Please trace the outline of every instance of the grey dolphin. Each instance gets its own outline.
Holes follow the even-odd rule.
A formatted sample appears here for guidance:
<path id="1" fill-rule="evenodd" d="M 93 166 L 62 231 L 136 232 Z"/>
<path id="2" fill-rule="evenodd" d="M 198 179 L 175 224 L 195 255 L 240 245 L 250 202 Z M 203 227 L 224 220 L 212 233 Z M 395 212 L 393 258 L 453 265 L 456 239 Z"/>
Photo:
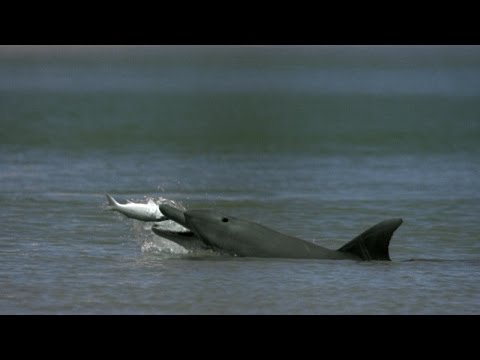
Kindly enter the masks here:
<path id="1" fill-rule="evenodd" d="M 192 210 L 182 211 L 168 205 L 161 205 L 160 210 L 168 218 L 182 225 L 192 231 L 194 235 L 208 247 L 229 254 L 245 257 L 291 258 L 306 259 L 327 259 L 376 260 L 390 260 L 388 247 L 393 233 L 404 221 L 400 218 L 383 221 L 370 228 L 337 250 L 328 249 L 304 240 L 275 231 L 260 224 L 225 215 L 213 210 Z"/>

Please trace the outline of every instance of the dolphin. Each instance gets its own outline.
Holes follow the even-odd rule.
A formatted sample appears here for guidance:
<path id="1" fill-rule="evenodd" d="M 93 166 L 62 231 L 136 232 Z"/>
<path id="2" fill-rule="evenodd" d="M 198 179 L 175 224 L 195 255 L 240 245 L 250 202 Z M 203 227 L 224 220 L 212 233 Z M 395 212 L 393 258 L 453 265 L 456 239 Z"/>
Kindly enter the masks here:
<path id="1" fill-rule="evenodd" d="M 121 204 L 116 201 L 112 196 L 107 193 L 106 196 L 111 210 L 117 211 L 121 213 L 130 218 L 143 221 L 150 222 L 157 222 L 167 220 L 167 219 L 162 213 L 158 205 L 154 201 L 150 199 L 147 204 L 139 203 L 134 203 L 127 200 L 127 204 Z"/>
<path id="2" fill-rule="evenodd" d="M 310 259 L 355 260 L 379 260 L 390 261 L 389 251 L 388 247 L 393 233 L 404 221 L 400 218 L 385 220 L 368 229 L 337 250 L 328 249 L 308 241 L 281 233 L 257 223 L 232 217 L 210 209 L 196 209 L 183 211 L 163 203 L 159 208 L 165 217 L 178 223 L 191 231 L 190 239 L 196 241 L 200 240 L 208 248 L 232 255 L 244 257 L 283 258 Z M 151 229 L 160 236 L 172 235 L 155 225 Z M 171 240 L 176 241 L 172 236 Z"/>

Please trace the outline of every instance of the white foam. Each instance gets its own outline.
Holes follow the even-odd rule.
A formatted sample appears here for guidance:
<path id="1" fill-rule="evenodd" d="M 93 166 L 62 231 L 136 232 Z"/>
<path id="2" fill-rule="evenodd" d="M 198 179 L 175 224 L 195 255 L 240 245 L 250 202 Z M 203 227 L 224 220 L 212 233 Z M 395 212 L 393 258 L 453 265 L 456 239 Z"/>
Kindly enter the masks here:
<path id="1" fill-rule="evenodd" d="M 144 253 L 167 254 L 188 254 L 188 251 L 186 249 L 175 243 L 167 240 L 157 236 L 157 239 L 150 239 L 142 243 L 141 247 L 141 251 Z"/>

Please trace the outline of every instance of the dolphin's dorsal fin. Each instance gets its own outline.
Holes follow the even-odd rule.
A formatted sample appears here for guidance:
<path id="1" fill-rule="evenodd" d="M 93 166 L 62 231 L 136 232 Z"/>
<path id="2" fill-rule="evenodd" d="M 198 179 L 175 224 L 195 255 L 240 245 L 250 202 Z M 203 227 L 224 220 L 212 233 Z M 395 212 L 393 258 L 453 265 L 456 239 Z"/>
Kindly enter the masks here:
<path id="1" fill-rule="evenodd" d="M 133 204 L 133 202 L 127 199 L 126 202 L 129 204 Z"/>
<path id="2" fill-rule="evenodd" d="M 389 243 L 394 231 L 402 224 L 403 220 L 401 219 L 391 219 L 389 220 L 383 221 L 372 227 L 367 230 L 340 248 L 338 251 L 347 253 L 351 253 L 359 257 L 364 260 L 390 260 L 389 253 Z"/>

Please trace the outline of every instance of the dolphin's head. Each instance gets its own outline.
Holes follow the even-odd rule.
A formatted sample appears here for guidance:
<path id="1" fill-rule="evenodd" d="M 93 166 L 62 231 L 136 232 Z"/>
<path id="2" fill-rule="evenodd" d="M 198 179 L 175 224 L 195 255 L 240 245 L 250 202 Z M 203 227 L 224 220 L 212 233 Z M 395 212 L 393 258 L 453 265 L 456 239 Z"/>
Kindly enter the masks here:
<path id="1" fill-rule="evenodd" d="M 205 209 L 206 210 L 199 209 L 197 210 L 189 210 L 184 213 L 186 224 L 187 227 L 192 231 L 204 242 L 210 246 L 228 251 L 233 250 L 238 250 L 238 242 L 243 242 L 241 238 L 243 234 L 241 230 L 245 221 L 227 215 L 221 212 Z"/>
<path id="2" fill-rule="evenodd" d="M 199 209 L 182 211 L 167 205 L 161 205 L 160 209 L 167 218 L 181 224 L 192 232 L 207 246 L 233 255 L 246 256 L 252 254 L 251 247 L 258 247 L 259 240 L 257 234 L 260 234 L 264 227 L 258 224 L 226 215 L 225 213 L 209 209 Z"/>
<path id="3" fill-rule="evenodd" d="M 159 206 L 162 214 L 191 231 L 190 236 L 194 235 L 198 238 L 208 247 L 212 247 L 230 252 L 231 248 L 228 242 L 233 240 L 231 224 L 237 222 L 242 222 L 242 220 L 225 216 L 218 212 L 210 209 L 204 209 L 183 211 L 169 205 L 164 204 Z M 187 233 L 180 233 L 176 231 L 166 230 L 159 224 L 155 224 L 152 228 L 153 232 L 172 241 L 176 241 L 176 239 L 171 239 L 171 235 L 183 235 L 184 238 Z"/>

